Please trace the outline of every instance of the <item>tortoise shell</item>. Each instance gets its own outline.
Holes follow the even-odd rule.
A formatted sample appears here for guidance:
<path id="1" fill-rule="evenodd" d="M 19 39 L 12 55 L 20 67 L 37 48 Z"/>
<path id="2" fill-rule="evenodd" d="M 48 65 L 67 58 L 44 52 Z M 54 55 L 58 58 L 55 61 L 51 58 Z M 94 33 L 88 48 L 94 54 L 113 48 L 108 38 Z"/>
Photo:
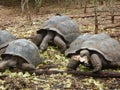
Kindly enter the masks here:
<path id="1" fill-rule="evenodd" d="M 69 18 L 66 16 L 62 16 L 56 15 L 58 16 L 54 16 L 49 19 L 46 21 L 44 23 L 41 29 L 37 31 L 38 35 L 40 33 L 47 33 L 47 31 L 52 31 L 60 35 L 63 39 L 65 41 L 69 43 L 70 43 L 74 40 L 79 36 L 80 32 L 78 25 Z"/>

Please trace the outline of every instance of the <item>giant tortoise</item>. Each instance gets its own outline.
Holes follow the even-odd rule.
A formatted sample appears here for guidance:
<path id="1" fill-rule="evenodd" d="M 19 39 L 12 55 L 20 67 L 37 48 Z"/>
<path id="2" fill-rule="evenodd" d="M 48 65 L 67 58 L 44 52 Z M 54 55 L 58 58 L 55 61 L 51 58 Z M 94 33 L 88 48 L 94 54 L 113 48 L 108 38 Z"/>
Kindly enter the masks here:
<path id="1" fill-rule="evenodd" d="M 3 53 L 4 52 L 6 47 L 10 41 L 12 41 L 16 39 L 17 38 L 8 31 L 6 30 L 0 30 L 0 56 L 2 52 Z"/>
<path id="2" fill-rule="evenodd" d="M 16 39 L 17 38 L 8 31 L 4 30 L 0 30 L 0 45 L 7 42 L 11 41 Z"/>
<path id="3" fill-rule="evenodd" d="M 27 71 L 34 70 L 38 64 L 39 65 L 42 61 L 43 60 L 39 55 L 39 50 L 35 44 L 30 41 L 29 41 L 25 39 L 17 39 L 19 40 L 15 40 L 11 42 L 10 42 L 6 49 L 5 53 L 4 53 L 1 55 L 2 59 L 2 61 L 0 63 L 0 70 L 5 70 L 6 68 L 15 67 L 18 69 L 25 71 Z"/>
<path id="4" fill-rule="evenodd" d="M 83 42 L 81 44 L 81 38 L 77 38 L 70 46 L 70 48 L 66 50 L 65 54 L 67 55 L 65 56 L 70 56 L 71 58 L 70 63 L 69 61 L 67 68 L 68 66 L 68 70 L 76 70 L 76 69 L 80 63 L 91 68 L 93 68 L 93 72 L 98 72 L 102 69 L 109 68 L 115 68 L 120 67 L 120 43 L 116 40 L 110 37 L 109 35 L 102 33 L 103 34 L 98 34 L 90 36 L 90 37 Z M 75 43 L 76 42 L 78 43 Z"/>
<path id="5" fill-rule="evenodd" d="M 78 25 L 69 18 L 66 16 L 61 15 L 57 15 L 52 17 L 51 18 L 44 22 L 42 27 L 41 29 L 37 31 L 37 35 L 34 36 L 32 40 L 32 42 L 34 42 L 40 49 L 44 51 L 45 49 L 46 51 L 49 42 L 51 42 L 56 45 L 60 48 L 61 52 L 64 52 L 72 41 L 76 39 L 77 36 L 79 36 L 80 32 Z"/>

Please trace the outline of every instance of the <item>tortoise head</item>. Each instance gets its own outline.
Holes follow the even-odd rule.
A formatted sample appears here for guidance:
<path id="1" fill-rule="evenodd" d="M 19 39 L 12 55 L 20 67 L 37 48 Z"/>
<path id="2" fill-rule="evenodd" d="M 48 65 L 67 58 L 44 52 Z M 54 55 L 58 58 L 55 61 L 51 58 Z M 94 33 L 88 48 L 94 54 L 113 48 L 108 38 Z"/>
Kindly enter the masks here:
<path id="1" fill-rule="evenodd" d="M 86 66 L 91 66 L 89 65 L 90 59 L 90 54 L 88 50 L 81 50 L 80 53 L 81 59 L 80 57 L 80 62 L 84 64 Z"/>
<path id="2" fill-rule="evenodd" d="M 31 41 L 38 46 L 39 46 L 41 39 L 41 35 L 40 34 L 36 34 L 36 35 L 32 37 Z"/>

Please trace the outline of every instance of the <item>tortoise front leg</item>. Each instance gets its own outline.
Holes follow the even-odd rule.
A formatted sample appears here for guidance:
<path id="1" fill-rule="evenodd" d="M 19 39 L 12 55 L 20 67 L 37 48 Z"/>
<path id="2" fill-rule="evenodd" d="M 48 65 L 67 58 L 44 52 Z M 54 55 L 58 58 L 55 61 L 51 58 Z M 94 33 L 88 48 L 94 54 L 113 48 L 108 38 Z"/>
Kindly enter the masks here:
<path id="1" fill-rule="evenodd" d="M 93 69 L 94 74 L 95 72 L 99 72 L 102 68 L 102 63 L 100 57 L 96 54 L 92 54 L 90 58 L 90 59 Z"/>
<path id="2" fill-rule="evenodd" d="M 34 66 L 31 64 L 27 63 L 23 63 L 21 69 L 24 71 L 31 71 L 36 69 L 35 66 Z"/>
<path id="3" fill-rule="evenodd" d="M 43 40 L 40 45 L 40 49 L 44 51 L 47 47 L 48 46 L 48 42 L 54 37 L 54 33 L 52 32 L 48 32 L 47 34 L 43 39 Z"/>
<path id="4" fill-rule="evenodd" d="M 7 65 L 8 61 L 0 61 L 0 71 L 4 71 L 7 67 Z"/>
<path id="5" fill-rule="evenodd" d="M 10 60 L 4 60 L 0 62 L 0 70 L 3 71 L 7 68 L 12 67 L 16 65 L 16 61 Z"/>
<path id="6" fill-rule="evenodd" d="M 37 34 L 34 36 L 33 37 L 31 40 L 32 42 L 38 46 L 39 46 L 44 36 L 44 34 Z"/>
<path id="7" fill-rule="evenodd" d="M 13 60 L 8 60 L 7 66 L 10 67 L 16 67 L 17 61 L 12 59 Z"/>
<path id="8" fill-rule="evenodd" d="M 60 49 L 63 54 L 64 52 L 65 51 L 67 47 L 66 43 L 62 40 L 60 36 L 56 35 L 54 38 L 54 42 L 56 46 L 57 45 Z"/>
<path id="9" fill-rule="evenodd" d="M 80 63 L 78 56 L 79 55 L 75 56 L 77 55 L 73 55 L 72 57 L 71 55 L 71 58 L 67 66 L 67 70 L 69 71 L 70 70 L 76 70 Z"/>

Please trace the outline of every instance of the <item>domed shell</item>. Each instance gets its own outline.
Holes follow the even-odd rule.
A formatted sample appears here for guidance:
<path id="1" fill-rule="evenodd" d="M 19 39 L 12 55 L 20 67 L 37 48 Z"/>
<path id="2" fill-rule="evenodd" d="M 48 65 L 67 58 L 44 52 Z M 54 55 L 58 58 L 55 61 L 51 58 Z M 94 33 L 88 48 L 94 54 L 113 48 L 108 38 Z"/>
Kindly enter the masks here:
<path id="1" fill-rule="evenodd" d="M 12 35 L 9 31 L 4 30 L 0 30 L 0 45 L 4 43 L 9 42 L 16 39 L 16 37 Z"/>
<path id="2" fill-rule="evenodd" d="M 114 61 L 120 61 L 120 43 L 116 40 L 110 37 L 106 34 L 96 34 L 98 35 L 94 35 L 84 42 L 83 43 L 81 46 L 81 50 L 84 49 L 88 49 L 90 51 L 95 51 L 101 54 L 106 60 L 111 62 Z"/>
<path id="3" fill-rule="evenodd" d="M 74 54 L 79 50 L 81 49 L 81 46 L 83 42 L 92 36 L 92 34 L 86 33 L 87 34 L 80 35 L 71 43 L 69 48 L 65 51 L 65 55 L 68 56 L 72 54 Z"/>
<path id="4" fill-rule="evenodd" d="M 30 41 L 29 41 L 25 39 L 19 39 L 14 41 L 13 41 L 9 43 L 8 47 L 6 49 L 5 53 L 1 55 L 2 58 L 6 56 L 7 55 L 19 56 L 20 57 L 27 61 L 29 63 L 35 66 L 35 67 L 39 64 L 41 63 L 42 59 L 41 57 L 40 59 L 39 52 L 39 51 L 36 45 Z"/>
<path id="5" fill-rule="evenodd" d="M 36 32 L 39 33 L 46 33 L 46 31 L 50 30 L 55 32 L 59 34 L 60 36 L 61 34 L 61 36 L 66 42 L 71 43 L 75 38 L 79 36 L 80 32 L 78 25 L 69 18 L 66 16 L 54 16 L 52 17 L 46 21 L 44 23 L 41 29 Z"/>

